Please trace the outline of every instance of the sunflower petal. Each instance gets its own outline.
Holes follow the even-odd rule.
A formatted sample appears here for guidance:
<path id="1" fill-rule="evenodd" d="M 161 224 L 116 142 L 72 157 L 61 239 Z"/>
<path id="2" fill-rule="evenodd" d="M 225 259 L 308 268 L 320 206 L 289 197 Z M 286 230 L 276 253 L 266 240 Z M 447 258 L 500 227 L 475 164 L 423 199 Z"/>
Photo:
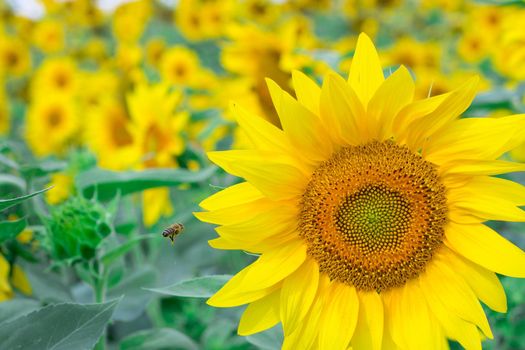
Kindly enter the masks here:
<path id="1" fill-rule="evenodd" d="M 218 152 L 208 152 L 209 159 L 231 174 L 244 178 L 259 190 L 267 196 L 276 200 L 293 198 L 298 196 L 302 193 L 307 182 L 306 176 L 296 167 L 292 165 L 296 162 L 291 158 L 273 152 L 255 151 L 220 151 Z"/>
<path id="2" fill-rule="evenodd" d="M 252 202 L 264 197 L 260 191 L 256 189 L 253 185 L 247 182 L 236 184 L 220 191 L 207 198 L 200 203 L 199 206 L 206 210 L 216 210 L 241 204 Z"/>
<path id="3" fill-rule="evenodd" d="M 230 225 L 249 220 L 256 216 L 259 213 L 268 211 L 276 206 L 276 202 L 266 198 L 262 198 L 248 203 L 242 204 L 207 212 L 196 212 L 192 214 L 201 221 L 221 225 Z"/>
<path id="4" fill-rule="evenodd" d="M 384 318 L 383 312 L 384 313 L 382 300 L 379 294 L 374 291 L 372 292 L 358 292 L 359 302 L 359 313 L 356 328 L 351 343 L 353 348 L 358 349 L 380 350 L 382 345 Z"/>
<path id="5" fill-rule="evenodd" d="M 399 111 L 413 100 L 415 91 L 415 86 L 412 77 L 407 69 L 402 65 L 382 83 L 373 96 L 368 105 L 367 111 L 368 117 L 377 120 L 378 130 L 376 137 L 380 140 L 384 140 L 388 138 L 392 135 L 392 129 L 394 120 Z"/>
<path id="6" fill-rule="evenodd" d="M 244 282 L 245 279 L 252 269 L 253 264 L 243 269 L 229 280 L 217 293 L 207 300 L 207 304 L 216 307 L 229 307 L 243 305 L 260 299 L 270 294 L 279 288 L 281 284 L 276 284 L 267 288 L 255 289 L 248 288 Z"/>
<path id="7" fill-rule="evenodd" d="M 433 259 L 432 263 L 426 265 L 429 282 L 433 285 L 435 295 L 439 298 L 449 311 L 457 316 L 478 326 L 488 338 L 492 338 L 493 336 L 485 314 L 475 294 L 463 279 L 450 268 L 448 262 L 441 261 L 440 259 Z"/>
<path id="8" fill-rule="evenodd" d="M 434 289 L 433 281 L 428 278 L 428 274 L 426 273 L 419 277 L 419 283 L 427 301 L 428 306 L 443 328 L 446 336 L 457 341 L 466 349 L 481 350 L 481 342 L 480 335 L 475 325 L 464 320 L 448 310 L 436 293 Z"/>
<path id="9" fill-rule="evenodd" d="M 238 329 L 238 335 L 245 336 L 260 332 L 270 328 L 277 324 L 280 320 L 279 316 L 280 290 L 275 290 L 274 292 L 264 297 L 249 304 L 241 317 Z"/>
<path id="10" fill-rule="evenodd" d="M 268 79 L 267 83 L 284 131 L 289 138 L 292 144 L 298 149 L 300 149 L 302 154 L 306 154 L 308 159 L 319 161 L 326 159 L 333 152 L 332 144 L 325 128 L 318 116 L 310 111 L 277 85 L 276 83 Z"/>
<path id="11" fill-rule="evenodd" d="M 476 86 L 479 79 L 477 77 L 469 80 L 457 89 L 448 94 L 444 101 L 431 113 L 415 121 L 408 127 L 409 135 L 407 138 L 407 143 L 411 149 L 419 149 L 426 139 L 453 121 L 459 116 L 468 108 L 475 96 L 477 90 Z"/>
<path id="12" fill-rule="evenodd" d="M 315 260 L 311 259 L 307 259 L 304 264 L 284 281 L 281 292 L 281 304 L 280 313 L 285 335 L 291 334 L 301 323 L 308 312 L 317 292 L 319 276 L 319 268 Z"/>
<path id="13" fill-rule="evenodd" d="M 298 213 L 298 209 L 294 206 L 274 206 L 265 212 L 259 212 L 253 218 L 229 225 L 224 225 L 216 228 L 217 233 L 222 237 L 232 241 L 244 242 L 248 244 L 252 242 L 257 242 L 272 236 L 296 231 L 296 217 Z"/>
<path id="14" fill-rule="evenodd" d="M 521 172 L 525 171 L 525 163 L 512 162 L 500 160 L 488 160 L 466 159 L 462 159 L 446 163 L 441 165 L 440 168 L 441 173 L 447 175 L 459 174 L 468 175 L 496 175 L 515 172 Z"/>
<path id="15" fill-rule="evenodd" d="M 357 144 L 362 140 L 368 138 L 368 130 L 366 113 L 362 104 L 358 97 L 351 87 L 339 75 L 330 74 L 325 78 L 322 88 L 320 106 L 320 114 L 327 128 L 331 133 L 336 142 L 340 144 Z"/>
<path id="16" fill-rule="evenodd" d="M 491 271 L 508 276 L 523 278 L 525 277 L 525 252 L 507 240 L 490 228 L 482 224 L 463 225 L 450 222 L 446 232 L 446 238 L 445 243 L 457 253 L 465 257 L 475 263 Z"/>
<path id="17" fill-rule="evenodd" d="M 357 293 L 354 287 L 336 282 L 332 283 L 326 292 L 329 296 L 325 298 L 322 315 L 319 326 L 319 349 L 346 350 L 354 333 L 355 327 L 357 323 L 359 304 Z"/>
<path id="18" fill-rule="evenodd" d="M 459 273 L 469 285 L 479 299 L 493 310 L 503 313 L 507 311 L 507 302 L 505 292 L 497 276 L 492 272 L 462 257 L 453 252 L 448 249 L 444 249 L 447 253 L 447 259 L 453 270 Z"/>
<path id="19" fill-rule="evenodd" d="M 476 158 L 488 160 L 492 160 L 499 157 L 504 153 L 516 147 L 521 142 L 525 141 L 522 134 L 525 129 L 525 115 L 517 115 L 513 116 L 500 118 L 466 118 L 455 121 L 434 137 L 427 144 L 423 152 L 426 159 L 437 164 L 445 164 L 450 161 L 454 161 L 464 158 Z"/>
<path id="20" fill-rule="evenodd" d="M 283 153 L 289 153 L 292 149 L 290 144 L 283 131 L 278 128 L 274 125 L 266 120 L 250 113 L 237 104 L 232 103 L 230 107 L 234 114 L 239 125 L 256 147 L 256 148 L 264 150 L 277 151 Z"/>
<path id="21" fill-rule="evenodd" d="M 319 114 L 319 107 L 321 91 L 320 87 L 313 81 L 303 73 L 297 70 L 292 70 L 292 76 L 294 89 L 297 96 L 298 101 L 307 108 L 313 113 L 317 115 Z"/>
<path id="22" fill-rule="evenodd" d="M 367 35 L 362 32 L 358 37 L 355 54 L 352 60 L 348 81 L 364 105 L 367 105 L 369 101 L 384 80 L 383 72 L 375 46 Z"/>

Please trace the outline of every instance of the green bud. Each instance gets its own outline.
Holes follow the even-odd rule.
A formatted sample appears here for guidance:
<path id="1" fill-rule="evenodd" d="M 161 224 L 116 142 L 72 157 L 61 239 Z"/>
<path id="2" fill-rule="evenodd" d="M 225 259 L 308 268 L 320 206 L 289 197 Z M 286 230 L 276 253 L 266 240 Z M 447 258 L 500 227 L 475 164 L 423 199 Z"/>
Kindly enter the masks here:
<path id="1" fill-rule="evenodd" d="M 49 250 L 54 260 L 71 262 L 86 261 L 95 258 L 96 249 L 101 241 L 112 232 L 112 227 L 110 223 L 108 215 L 104 207 L 96 202 L 78 196 L 69 199 L 62 204 L 51 208 L 51 214 L 47 221 L 47 236 L 45 240 L 45 245 Z"/>

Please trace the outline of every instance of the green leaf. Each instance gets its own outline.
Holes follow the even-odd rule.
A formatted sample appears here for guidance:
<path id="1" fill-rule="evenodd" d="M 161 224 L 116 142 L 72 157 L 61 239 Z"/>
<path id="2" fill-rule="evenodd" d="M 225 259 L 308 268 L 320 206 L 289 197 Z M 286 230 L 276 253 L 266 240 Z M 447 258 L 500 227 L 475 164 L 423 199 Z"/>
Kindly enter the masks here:
<path id="1" fill-rule="evenodd" d="M 52 187 L 48 187 L 48 188 L 26 195 L 23 196 L 10 199 L 6 199 L 0 200 L 0 211 L 4 210 L 15 205 L 24 201 L 30 198 L 46 191 L 50 189 Z"/>
<path id="2" fill-rule="evenodd" d="M 142 235 L 134 237 L 128 240 L 123 243 L 116 246 L 106 252 L 101 256 L 100 260 L 104 265 L 108 265 L 112 263 L 117 259 L 121 257 L 127 253 L 142 241 L 153 238 L 158 238 L 162 236 L 154 234 L 150 234 L 148 235 Z M 106 240 L 103 244 L 107 242 Z"/>
<path id="3" fill-rule="evenodd" d="M 0 329 L 0 337 L 3 349 L 47 349 L 52 350 L 92 349 L 102 334 L 113 313 L 119 301 L 115 300 L 110 302 L 101 304 L 60 304 L 50 305 L 9 322 L 3 323 Z"/>
<path id="4" fill-rule="evenodd" d="M 0 323 L 7 322 L 15 319 L 19 317 L 27 314 L 36 310 L 40 307 L 40 303 L 34 300 L 30 299 L 20 299 L 15 299 L 9 300 L 0 303 Z"/>
<path id="5" fill-rule="evenodd" d="M 128 322 L 138 318 L 143 312 L 152 296 L 152 294 L 142 288 L 156 283 L 157 273 L 151 266 L 145 265 L 141 265 L 141 267 L 132 269 L 130 274 L 126 276 L 113 288 L 108 291 L 107 298 L 117 298 L 122 296 L 122 299 L 119 304 L 114 313 L 113 318 L 115 320 Z"/>
<path id="6" fill-rule="evenodd" d="M 174 329 L 166 328 L 162 328 L 158 329 L 155 329 L 140 331 L 125 338 L 120 345 L 120 350 L 151 350 L 172 349 L 197 350 L 199 347 L 193 340 L 184 334 Z"/>
<path id="7" fill-rule="evenodd" d="M 6 221 L 0 222 L 0 245 L 6 241 L 16 238 L 16 236 L 24 230 L 27 224 L 26 218 L 23 218 L 18 220 L 12 221 Z"/>
<path id="8" fill-rule="evenodd" d="M 67 163 L 62 161 L 48 160 L 36 162 L 35 163 L 25 164 L 20 167 L 20 170 L 23 176 L 27 178 L 30 177 L 39 177 L 47 175 L 51 173 L 58 172 L 63 170 L 67 167 Z"/>
<path id="9" fill-rule="evenodd" d="M 0 153 L 0 164 L 2 164 L 10 168 L 14 169 L 18 169 L 19 167 L 17 163 L 3 154 Z"/>
<path id="10" fill-rule="evenodd" d="M 24 192 L 26 188 L 26 184 L 24 180 L 16 176 L 8 174 L 0 174 L 0 183 L 3 185 L 9 185 L 18 188 Z"/>
<path id="11" fill-rule="evenodd" d="M 166 287 L 158 288 L 148 288 L 148 290 L 167 295 L 183 297 L 208 298 L 215 294 L 232 276 L 230 275 L 211 275 L 209 276 L 199 277 L 182 281 Z"/>
<path id="12" fill-rule="evenodd" d="M 204 181 L 213 175 L 217 169 L 214 165 L 199 171 L 192 171 L 181 169 L 149 169 L 138 172 L 134 171 L 122 172 L 117 172 L 100 169 L 95 169 L 84 172 L 77 176 L 76 183 L 77 187 L 85 197 L 90 198 L 96 195 L 99 200 L 107 200 L 113 198 L 119 193 L 122 195 L 138 192 L 151 188 L 169 186 L 176 186 L 185 183 L 196 183 Z"/>
<path id="13" fill-rule="evenodd" d="M 254 345 L 258 348 L 262 350 L 276 350 L 281 349 L 282 344 L 284 338 L 282 329 L 280 325 L 278 325 L 263 332 L 262 332 L 248 336 L 245 339 L 250 343 Z"/>

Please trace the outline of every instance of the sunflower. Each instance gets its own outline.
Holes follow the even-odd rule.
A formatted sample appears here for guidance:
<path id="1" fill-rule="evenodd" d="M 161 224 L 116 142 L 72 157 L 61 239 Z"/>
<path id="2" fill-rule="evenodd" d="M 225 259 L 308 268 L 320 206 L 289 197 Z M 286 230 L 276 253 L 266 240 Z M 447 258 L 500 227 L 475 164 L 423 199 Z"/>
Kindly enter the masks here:
<path id="1" fill-rule="evenodd" d="M 65 41 L 65 29 L 62 23 L 56 20 L 50 19 L 46 19 L 37 23 L 33 32 L 33 41 L 34 45 L 45 53 L 48 54 L 59 52 L 64 49 Z"/>
<path id="2" fill-rule="evenodd" d="M 177 85 L 194 85 L 196 79 L 200 71 L 200 64 L 198 56 L 194 51 L 182 46 L 175 46 L 165 51 L 160 59 L 160 72 L 162 77 L 169 83 Z"/>
<path id="3" fill-rule="evenodd" d="M 6 73 L 17 77 L 25 74 L 31 69 L 31 58 L 29 49 L 25 43 L 21 39 L 13 37 L 4 36 L 0 35 L 0 73 Z"/>
<path id="4" fill-rule="evenodd" d="M 525 221 L 525 214 L 518 206 L 525 204 L 525 190 L 522 185 L 490 175 L 525 170 L 525 165 L 496 159 L 502 154 L 525 140 L 525 115 L 497 118 L 459 118 L 473 100 L 476 90 L 476 78 L 468 80 L 450 93 L 414 101 L 414 83 L 408 70 L 402 66 L 385 80 L 374 45 L 366 35 L 360 34 L 348 81 L 329 73 L 321 88 L 299 71 L 292 74 L 297 100 L 269 80 L 269 88 L 282 125 L 282 130 L 235 105 L 237 122 L 253 142 L 253 149 L 207 153 L 210 159 L 228 172 L 247 180 L 214 194 L 199 205 L 207 211 L 195 214 L 200 220 L 220 225 L 216 230 L 219 237 L 209 242 L 211 246 L 220 249 L 238 249 L 260 255 L 258 259 L 235 276 L 207 302 L 212 306 L 227 307 L 249 304 L 241 318 L 238 333 L 247 335 L 262 331 L 281 321 L 285 336 L 283 349 L 447 349 L 447 339 L 454 339 L 467 349 L 481 349 L 481 340 L 493 336 L 479 300 L 498 312 L 506 312 L 506 295 L 495 273 L 525 278 L 525 253 L 483 223 L 488 220 Z"/>
<path id="5" fill-rule="evenodd" d="M 78 75 L 78 70 L 74 61 L 68 57 L 63 57 L 61 58 L 55 58 L 47 59 L 39 68 L 32 79 L 31 86 L 31 95 L 34 97 L 43 94 L 60 94 L 70 96 L 76 94 L 79 82 Z"/>
<path id="6" fill-rule="evenodd" d="M 79 127 L 79 122 L 76 105 L 72 99 L 65 98 L 59 95 L 46 96 L 33 101 L 29 108 L 27 115 L 25 135 L 29 146 L 34 153 L 39 156 L 44 156 L 54 154 L 63 154 L 69 145 L 73 143 Z"/>

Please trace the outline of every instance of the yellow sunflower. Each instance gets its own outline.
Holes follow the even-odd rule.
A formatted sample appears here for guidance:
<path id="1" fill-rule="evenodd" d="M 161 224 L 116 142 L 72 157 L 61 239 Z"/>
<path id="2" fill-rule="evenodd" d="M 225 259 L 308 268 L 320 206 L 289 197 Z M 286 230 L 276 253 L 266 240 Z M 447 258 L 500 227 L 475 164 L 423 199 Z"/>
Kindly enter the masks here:
<path id="1" fill-rule="evenodd" d="M 75 62 L 70 57 L 64 57 L 60 58 L 55 58 L 47 59 L 39 68 L 32 79 L 31 86 L 31 93 L 33 97 L 44 94 L 61 94 L 71 96 L 77 93 L 77 89 L 79 84 L 78 74 L 79 75 Z"/>
<path id="2" fill-rule="evenodd" d="M 15 37 L 1 36 L 0 34 L 0 73 L 6 73 L 18 77 L 28 72 L 31 67 L 31 58 L 29 48 L 21 39 Z"/>
<path id="3" fill-rule="evenodd" d="M 14 265 L 11 267 L 9 263 L 0 252 L 0 302 L 1 302 L 14 298 L 14 292 L 12 287 L 16 288 L 24 294 L 29 295 L 32 293 L 32 289 L 27 277 L 19 265 Z"/>
<path id="4" fill-rule="evenodd" d="M 38 99 L 31 104 L 27 115 L 25 135 L 29 146 L 34 153 L 39 156 L 53 155 L 59 155 L 64 153 L 68 146 L 75 142 L 75 137 L 77 134 L 79 126 L 79 121 L 76 106 L 73 100 L 57 95 L 46 96 Z"/>
<path id="5" fill-rule="evenodd" d="M 506 312 L 505 293 L 495 273 L 525 278 L 525 253 L 483 223 L 488 220 L 525 221 L 525 213 L 518 207 L 525 204 L 525 190 L 522 185 L 490 175 L 525 170 L 525 164 L 497 160 L 502 154 L 525 140 L 525 115 L 497 118 L 459 118 L 474 98 L 477 79 L 470 79 L 451 93 L 414 101 L 414 84 L 410 73 L 402 66 L 385 80 L 374 45 L 363 33 L 359 38 L 348 81 L 335 74 L 328 74 L 321 88 L 298 71 L 292 74 L 297 100 L 269 80 L 269 88 L 282 125 L 282 130 L 234 105 L 238 123 L 252 141 L 253 149 L 209 153 L 209 158 L 228 172 L 247 180 L 219 192 L 200 203 L 205 212 L 195 214 L 200 220 L 220 225 L 217 230 L 219 238 L 210 241 L 211 246 L 220 249 L 237 249 L 261 255 L 258 259 L 235 276 L 207 302 L 215 307 L 230 307 L 248 304 L 239 324 L 239 335 L 257 333 L 282 321 L 285 337 L 283 349 L 448 349 L 447 339 L 454 339 L 467 349 L 481 349 L 481 340 L 493 336 L 479 300 L 498 312 Z"/>
<path id="6" fill-rule="evenodd" d="M 45 53 L 48 54 L 59 52 L 64 49 L 65 41 L 65 29 L 63 23 L 57 20 L 51 19 L 45 19 L 37 23 L 33 32 L 33 41 L 34 45 Z"/>

